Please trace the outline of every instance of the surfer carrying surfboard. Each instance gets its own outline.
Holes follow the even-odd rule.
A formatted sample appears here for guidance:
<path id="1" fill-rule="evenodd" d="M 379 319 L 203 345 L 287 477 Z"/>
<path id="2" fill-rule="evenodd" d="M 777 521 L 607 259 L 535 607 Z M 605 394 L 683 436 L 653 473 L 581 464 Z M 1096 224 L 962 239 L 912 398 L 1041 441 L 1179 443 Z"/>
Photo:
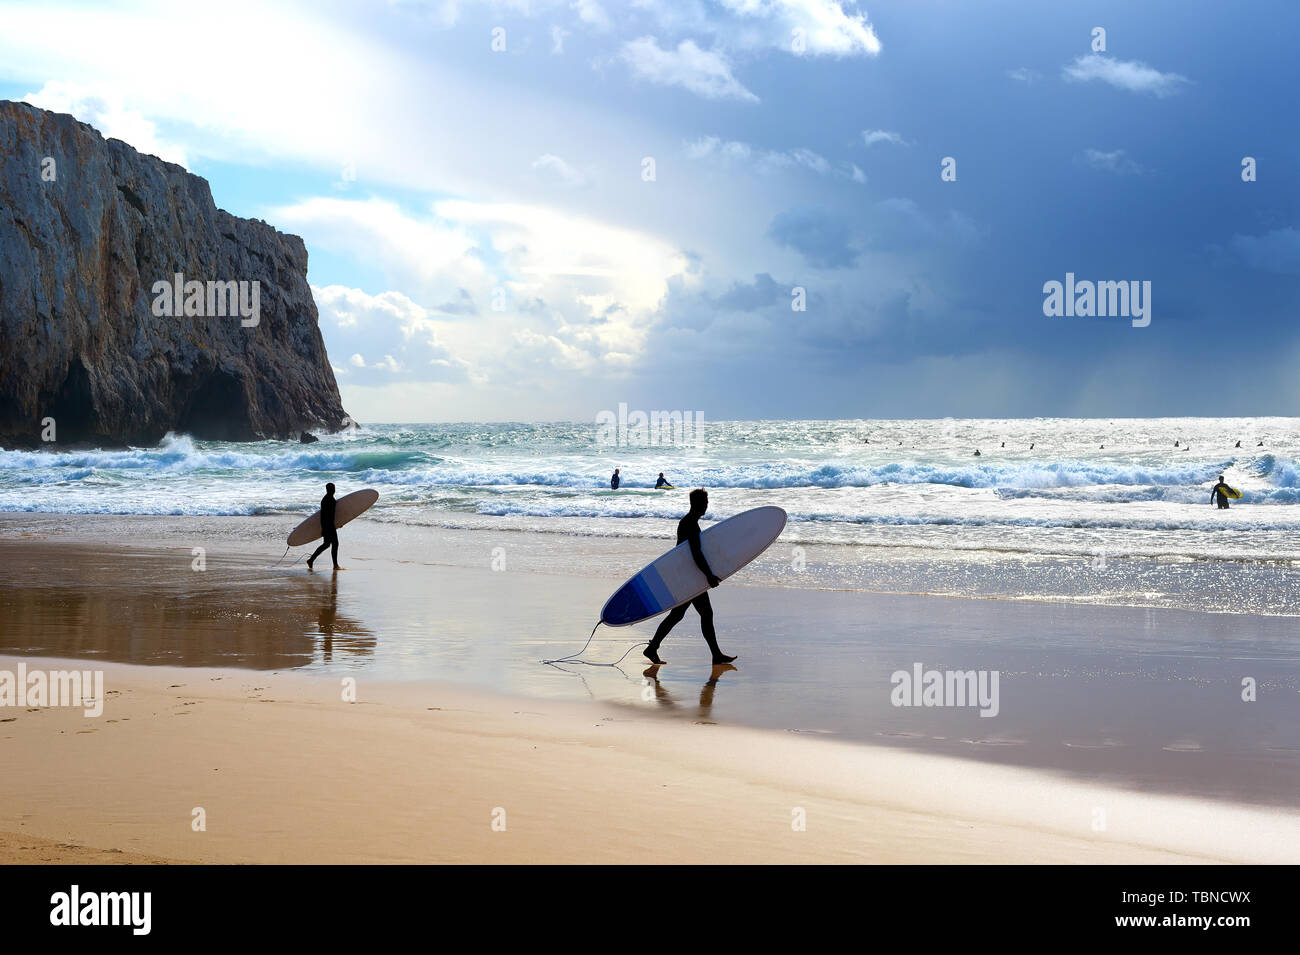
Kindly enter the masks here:
<path id="1" fill-rule="evenodd" d="M 718 646 L 713 621 L 713 612 L 707 591 L 688 602 L 674 607 L 663 620 L 643 653 L 654 664 L 663 664 L 657 652 L 663 641 L 674 626 L 684 618 L 688 605 L 695 607 L 701 619 L 701 630 L 712 655 L 712 662 L 716 665 L 730 663 L 737 657 L 724 654 Z M 677 531 L 677 543 L 687 542 L 695 564 L 704 575 L 710 588 L 717 587 L 721 581 L 713 572 L 705 559 L 700 541 L 701 533 L 698 520 L 706 513 L 708 506 L 708 496 L 705 490 L 697 488 L 689 494 L 690 511 L 680 520 Z"/>
<path id="2" fill-rule="evenodd" d="M 315 559 L 326 549 L 330 547 L 332 564 L 335 570 L 343 569 L 338 566 L 338 553 L 339 543 L 335 524 L 336 506 L 336 500 L 334 496 L 335 487 L 334 483 L 327 483 L 325 496 L 321 499 L 320 508 L 320 523 L 323 534 L 323 542 L 307 561 L 308 570 L 312 570 Z"/>
<path id="3" fill-rule="evenodd" d="M 1229 498 L 1239 496 L 1234 489 L 1224 483 L 1224 475 L 1221 474 L 1218 479 L 1218 483 L 1213 487 L 1211 495 L 1211 503 L 1217 503 L 1218 508 L 1223 509 L 1229 509 Z"/>

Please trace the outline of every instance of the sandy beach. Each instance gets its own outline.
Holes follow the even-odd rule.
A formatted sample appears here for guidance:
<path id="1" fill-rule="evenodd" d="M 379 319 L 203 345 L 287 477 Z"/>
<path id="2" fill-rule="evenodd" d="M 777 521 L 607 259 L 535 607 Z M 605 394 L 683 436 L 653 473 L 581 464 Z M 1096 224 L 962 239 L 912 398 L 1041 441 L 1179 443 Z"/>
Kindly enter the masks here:
<path id="1" fill-rule="evenodd" d="M 742 655 L 735 669 L 711 670 L 693 624 L 672 640 L 670 665 L 654 673 L 631 661 L 620 668 L 544 667 L 539 660 L 580 649 L 587 623 L 621 569 L 656 542 L 594 540 L 584 556 L 594 575 L 563 574 L 561 535 L 492 539 L 481 533 L 426 535 L 420 561 L 391 560 L 392 547 L 411 553 L 410 529 L 356 526 L 338 576 L 277 567 L 270 519 L 69 518 L 12 514 L 0 522 L 5 629 L 0 670 L 102 668 L 106 695 L 101 717 L 66 708 L 0 708 L 0 747 L 6 766 L 0 812 L 0 859 L 47 862 L 990 862 L 1298 862 L 1300 819 L 1293 802 L 1292 672 L 1270 658 L 1267 618 L 1243 618 L 1213 629 L 1219 657 L 1201 671 L 1171 661 L 1164 632 L 1194 643 L 1194 614 L 1102 608 L 732 585 L 716 592 L 725 641 Z M 890 707 L 888 673 L 908 660 L 975 665 L 992 661 L 1007 669 L 1000 715 Z M 1288 687 L 1264 710 L 1205 707 L 1246 658 L 1265 684 Z M 1068 636 L 1073 623 L 1112 658 L 1111 671 L 1086 667 Z M 605 635 L 588 656 L 607 661 L 646 634 L 636 628 Z M 809 624 L 801 654 L 829 661 L 819 668 L 790 654 L 798 618 Z M 485 566 L 502 539 L 516 564 L 504 575 Z M 191 567 L 198 541 L 205 547 L 205 570 Z M 1146 715 L 1126 721 L 1126 699 Z M 206 830 L 191 828 L 201 808 Z"/>
<path id="2" fill-rule="evenodd" d="M 374 863 L 387 862 L 1058 862 L 1062 863 L 1296 861 L 1295 815 L 1128 793 L 1053 780 L 1022 771 L 733 727 L 638 718 L 624 709 L 494 697 L 443 686 L 359 683 L 357 703 L 343 703 L 338 682 L 289 674 L 189 668 L 105 666 L 108 700 L 102 719 L 86 719 L 78 710 L 26 710 L 0 728 L 6 767 L 0 849 L 8 860 L 41 858 L 50 842 L 63 844 L 56 861 L 121 861 Z M 1097 807 L 1108 813 L 1107 832 L 1091 831 Z M 205 832 L 191 830 L 197 807 L 205 811 Z M 798 809 L 806 814 L 806 832 L 792 827 Z M 492 828 L 503 809 L 504 832 Z"/>

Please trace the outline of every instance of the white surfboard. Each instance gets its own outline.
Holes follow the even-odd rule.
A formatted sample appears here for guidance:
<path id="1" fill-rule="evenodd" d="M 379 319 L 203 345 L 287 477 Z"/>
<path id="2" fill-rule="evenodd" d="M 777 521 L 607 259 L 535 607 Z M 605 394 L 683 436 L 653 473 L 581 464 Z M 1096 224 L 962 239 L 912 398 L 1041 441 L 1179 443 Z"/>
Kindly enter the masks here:
<path id="1" fill-rule="evenodd" d="M 343 526 L 370 508 L 377 500 L 379 496 L 378 492 L 372 489 L 363 489 L 336 499 L 335 512 L 335 529 Z M 295 527 L 288 537 L 287 542 L 289 546 L 297 546 L 312 542 L 323 537 L 323 533 L 320 521 L 320 513 L 319 509 Z"/>
<path id="2" fill-rule="evenodd" d="M 708 582 L 695 563 L 687 542 L 683 542 L 648 565 L 621 586 L 607 601 L 601 613 L 601 623 L 613 627 L 630 625 L 657 615 L 694 598 L 708 589 Z M 786 524 L 787 516 L 783 509 L 773 506 L 764 506 L 743 512 L 705 529 L 701 535 L 701 547 L 707 563 L 719 578 L 725 579 L 753 560 L 775 541 Z"/>

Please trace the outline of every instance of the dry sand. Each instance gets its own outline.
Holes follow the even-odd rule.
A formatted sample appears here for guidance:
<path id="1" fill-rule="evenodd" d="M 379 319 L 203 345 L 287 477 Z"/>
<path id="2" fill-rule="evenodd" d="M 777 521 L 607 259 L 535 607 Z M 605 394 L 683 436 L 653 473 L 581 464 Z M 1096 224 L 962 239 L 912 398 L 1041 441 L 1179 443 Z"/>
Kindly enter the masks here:
<path id="1" fill-rule="evenodd" d="M 355 703 L 343 702 L 341 679 L 289 673 L 103 664 L 107 700 L 102 717 L 86 718 L 80 709 L 1 709 L 0 861 L 270 863 L 507 862 L 918 862 L 1300 862 L 1297 814 L 1108 789 L 1029 771 L 776 732 L 656 719 L 623 706 L 514 699 L 435 684 L 375 684 L 360 678 Z M 22 657 L 29 669 L 87 665 Z M 193 811 L 206 813 L 206 831 L 193 831 Z M 0 669 L 16 670 L 20 658 L 0 656 Z M 806 815 L 806 832 L 791 825 L 798 809 Z M 1099 810 L 1105 814 L 1106 831 L 1092 831 Z M 504 830 L 492 825 L 504 810 Z"/>

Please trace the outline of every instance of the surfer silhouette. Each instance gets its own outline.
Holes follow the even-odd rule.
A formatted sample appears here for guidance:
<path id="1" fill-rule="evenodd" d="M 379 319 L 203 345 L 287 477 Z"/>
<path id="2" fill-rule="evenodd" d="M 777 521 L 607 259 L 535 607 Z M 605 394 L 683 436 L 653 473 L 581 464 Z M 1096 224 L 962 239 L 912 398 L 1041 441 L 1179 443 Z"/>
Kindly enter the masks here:
<path id="1" fill-rule="evenodd" d="M 668 488 L 672 487 L 666 479 L 663 472 L 660 472 L 655 487 L 656 489 L 663 488 Z"/>
<path id="2" fill-rule="evenodd" d="M 612 490 L 617 490 L 620 485 L 620 473 L 618 468 L 616 468 L 610 480 L 610 486 Z"/>
<path id="3" fill-rule="evenodd" d="M 307 561 L 309 571 L 314 569 L 313 564 L 317 557 L 329 547 L 334 570 L 343 569 L 338 566 L 338 552 L 339 544 L 335 522 L 335 512 L 336 500 L 334 496 L 335 487 L 334 483 L 327 483 L 325 496 L 321 499 L 320 510 L 320 521 L 323 534 L 323 542 Z"/>
<path id="4" fill-rule="evenodd" d="M 702 550 L 699 520 L 706 512 L 708 507 L 708 494 L 701 488 L 697 488 L 689 494 L 690 511 L 680 520 L 677 531 L 677 543 L 688 542 L 693 559 L 707 580 L 710 588 L 717 587 L 721 582 L 708 565 Z M 688 602 L 700 615 L 702 633 L 711 652 L 714 665 L 731 663 L 737 657 L 724 654 L 718 646 L 713 621 L 713 611 L 707 591 Z M 673 608 L 660 624 L 648 646 L 642 653 L 654 664 L 662 664 L 657 651 L 668 634 L 685 616 L 688 604 L 684 603 Z"/>
<path id="5" fill-rule="evenodd" d="M 1223 509 L 1229 509 L 1229 503 L 1228 492 L 1232 490 L 1224 481 L 1224 475 L 1219 475 L 1218 482 L 1212 490 L 1211 497 L 1211 503 L 1217 503 L 1218 508 Z"/>

